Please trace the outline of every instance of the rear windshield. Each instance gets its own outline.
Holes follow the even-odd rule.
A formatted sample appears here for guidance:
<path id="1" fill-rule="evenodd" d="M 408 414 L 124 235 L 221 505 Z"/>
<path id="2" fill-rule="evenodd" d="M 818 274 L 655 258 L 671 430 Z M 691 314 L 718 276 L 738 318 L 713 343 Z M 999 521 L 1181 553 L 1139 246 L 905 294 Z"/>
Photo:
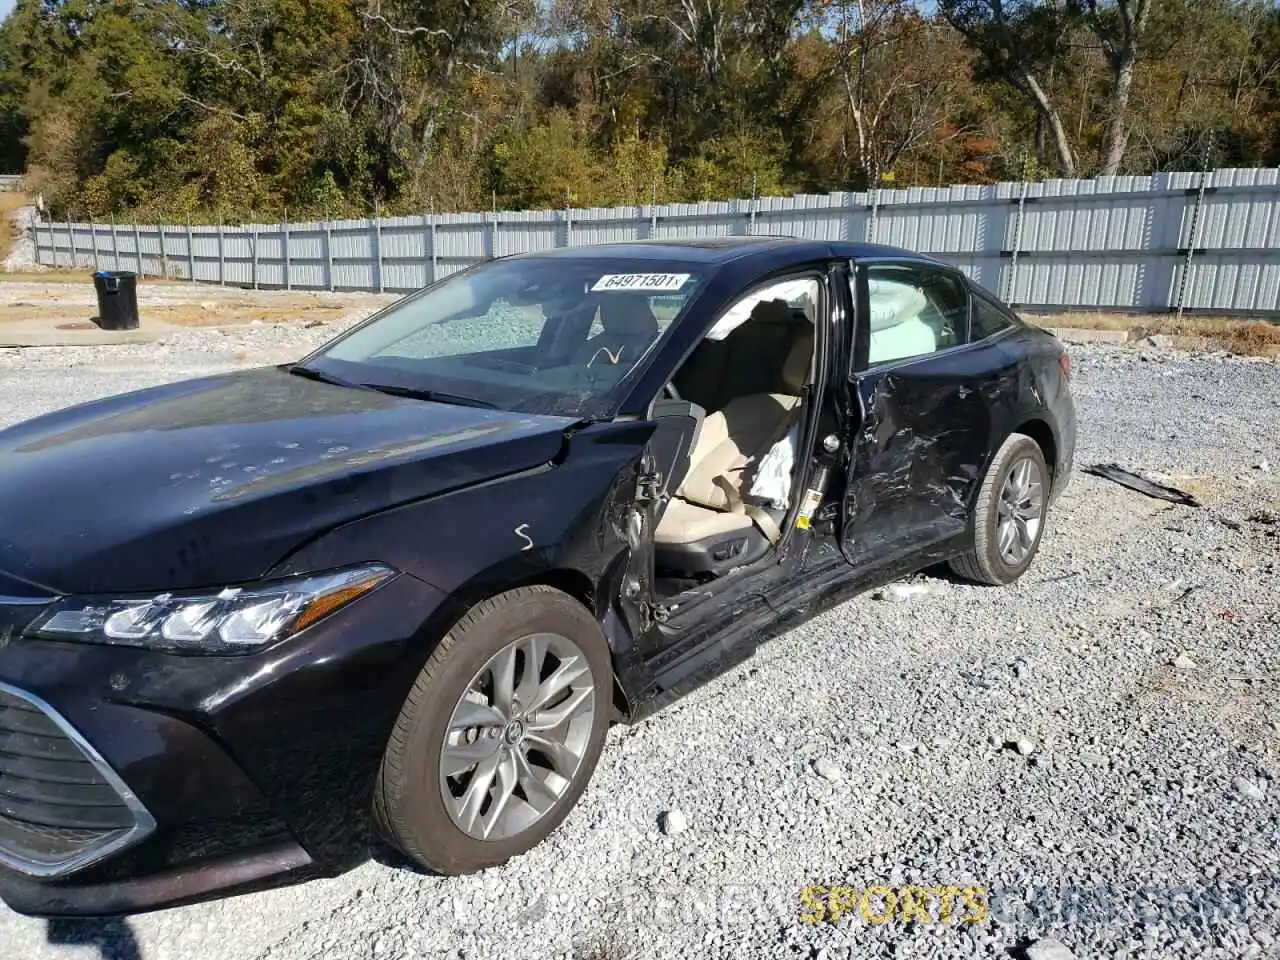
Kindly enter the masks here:
<path id="1" fill-rule="evenodd" d="M 648 354 L 705 283 L 705 274 L 681 262 L 595 258 L 534 258 L 493 261 L 456 275 L 399 302 L 307 359 L 306 365 L 358 383 L 449 394 L 505 410 L 588 417 L 605 412 L 617 402 L 624 380 Z"/>

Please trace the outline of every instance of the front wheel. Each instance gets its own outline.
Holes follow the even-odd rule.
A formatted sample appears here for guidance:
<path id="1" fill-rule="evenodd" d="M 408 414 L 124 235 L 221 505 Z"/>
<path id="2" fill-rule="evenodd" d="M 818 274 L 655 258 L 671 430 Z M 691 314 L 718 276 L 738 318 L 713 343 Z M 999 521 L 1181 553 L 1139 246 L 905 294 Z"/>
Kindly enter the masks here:
<path id="1" fill-rule="evenodd" d="M 1047 513 L 1050 476 L 1041 448 L 1030 436 L 1014 433 L 1003 443 L 992 462 L 977 496 L 974 509 L 974 546 L 969 552 L 950 561 L 951 570 L 964 578 L 988 585 L 1005 585 L 1019 578 L 1029 567 L 1038 549 Z"/>
<path id="2" fill-rule="evenodd" d="M 607 730 L 613 676 L 608 646 L 597 622 L 578 601 L 550 587 L 533 586 L 506 592 L 475 606 L 441 641 L 420 674 L 403 707 L 384 756 L 374 800 L 375 820 L 385 837 L 424 868 L 446 874 L 463 874 L 500 864 L 540 843 L 559 825 L 578 800 L 596 765 Z"/>

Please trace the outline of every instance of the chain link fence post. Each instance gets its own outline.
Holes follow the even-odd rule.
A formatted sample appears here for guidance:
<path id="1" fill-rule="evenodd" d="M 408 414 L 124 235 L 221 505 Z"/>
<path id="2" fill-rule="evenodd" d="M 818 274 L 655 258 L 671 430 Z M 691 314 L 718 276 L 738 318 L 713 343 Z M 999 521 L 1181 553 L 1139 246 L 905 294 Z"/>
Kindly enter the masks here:
<path id="1" fill-rule="evenodd" d="M 1194 253 L 1199 236 L 1199 227 L 1209 174 L 1210 161 L 1213 139 L 1210 133 L 1206 142 L 1196 197 L 1193 207 L 1185 257 L 1179 281 L 1176 297 L 1176 319 L 1181 320 L 1183 316 L 1188 285 L 1190 278 Z"/>
<path id="2" fill-rule="evenodd" d="M 879 207 L 879 163 L 877 159 L 871 170 L 868 188 L 870 207 L 870 215 L 867 226 L 866 242 L 871 243 L 877 243 Z"/>
<path id="3" fill-rule="evenodd" d="M 1010 253 L 1010 266 L 1007 287 L 1004 298 L 1011 307 L 1016 307 L 1015 299 L 1018 262 L 1022 240 L 1026 198 L 1030 186 L 1024 175 L 1016 202 L 1015 221 L 1012 239 L 1012 247 Z"/>
<path id="4" fill-rule="evenodd" d="M 223 221 L 220 215 L 217 227 L 218 280 L 220 285 L 225 285 L 226 280 L 225 275 L 225 234 Z"/>
<path id="5" fill-rule="evenodd" d="M 286 208 L 281 226 L 281 236 L 284 286 L 286 290 L 291 290 L 291 268 L 290 245 L 290 236 L 288 212 Z"/>
<path id="6" fill-rule="evenodd" d="M 431 216 L 430 229 L 429 235 L 430 239 L 431 272 L 430 283 L 436 282 L 439 278 L 438 239 L 438 226 L 435 220 L 434 211 Z"/>
<path id="7" fill-rule="evenodd" d="M 332 221 L 325 220 L 323 226 L 323 237 L 325 260 L 325 285 L 327 290 L 334 291 L 334 286 L 332 244 Z"/>
<path id="8" fill-rule="evenodd" d="M 382 243 L 380 213 L 380 207 L 375 201 L 375 215 L 373 221 L 374 235 L 373 239 L 374 245 L 374 280 L 375 292 L 383 294 L 383 272 Z"/>
<path id="9" fill-rule="evenodd" d="M 167 254 L 166 236 L 167 228 L 165 224 L 162 223 L 157 225 L 159 236 L 160 257 L 161 265 L 161 276 L 167 279 L 169 276 L 169 262 Z"/>
<path id="10" fill-rule="evenodd" d="M 96 223 L 91 213 L 89 220 L 94 268 L 95 273 L 101 270 L 99 250 L 96 233 Z"/>

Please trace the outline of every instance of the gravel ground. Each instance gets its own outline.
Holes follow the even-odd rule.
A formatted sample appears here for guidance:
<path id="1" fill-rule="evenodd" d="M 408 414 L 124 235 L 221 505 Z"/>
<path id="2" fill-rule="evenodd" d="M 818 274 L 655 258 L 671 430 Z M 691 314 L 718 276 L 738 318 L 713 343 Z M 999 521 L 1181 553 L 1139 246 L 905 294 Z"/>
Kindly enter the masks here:
<path id="1" fill-rule="evenodd" d="M 1130 347 L 1073 347 L 1080 426 L 1078 465 L 1110 461 L 1160 474 L 1202 497 L 1203 509 L 1170 505 L 1080 473 L 1053 513 L 1037 564 L 1013 587 L 992 590 L 921 576 L 922 590 L 856 599 L 769 644 L 752 660 L 635 728 L 616 728 L 581 805 L 545 845 L 504 867 L 462 879 L 428 878 L 370 863 L 341 877 L 300 887 L 109 922 L 51 922 L 0 912 L 2 956 L 26 960 L 470 957 L 1031 957 L 1280 957 L 1280 662 L 1280 588 L 1280 364 Z M 145 346 L 0 351 L 0 424 L 101 395 L 299 352 L 335 331 L 330 327 L 185 332 Z M 892 888 L 899 905 L 887 923 L 882 891 L 858 906 L 860 892 L 875 884 Z M 906 886 L 962 888 L 958 894 L 903 891 Z M 927 896 L 928 918 L 905 908 Z"/>

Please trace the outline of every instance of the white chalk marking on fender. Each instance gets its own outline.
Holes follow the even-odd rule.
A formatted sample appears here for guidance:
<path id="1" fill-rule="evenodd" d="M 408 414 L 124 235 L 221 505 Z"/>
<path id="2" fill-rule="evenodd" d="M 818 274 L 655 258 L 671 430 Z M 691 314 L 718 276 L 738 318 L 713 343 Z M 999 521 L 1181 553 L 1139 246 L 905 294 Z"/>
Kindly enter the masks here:
<path id="1" fill-rule="evenodd" d="M 534 544 L 532 539 L 525 531 L 530 525 L 526 523 L 519 526 L 514 529 L 514 533 L 526 541 L 527 545 L 521 548 L 521 552 L 526 551 L 533 548 Z"/>

